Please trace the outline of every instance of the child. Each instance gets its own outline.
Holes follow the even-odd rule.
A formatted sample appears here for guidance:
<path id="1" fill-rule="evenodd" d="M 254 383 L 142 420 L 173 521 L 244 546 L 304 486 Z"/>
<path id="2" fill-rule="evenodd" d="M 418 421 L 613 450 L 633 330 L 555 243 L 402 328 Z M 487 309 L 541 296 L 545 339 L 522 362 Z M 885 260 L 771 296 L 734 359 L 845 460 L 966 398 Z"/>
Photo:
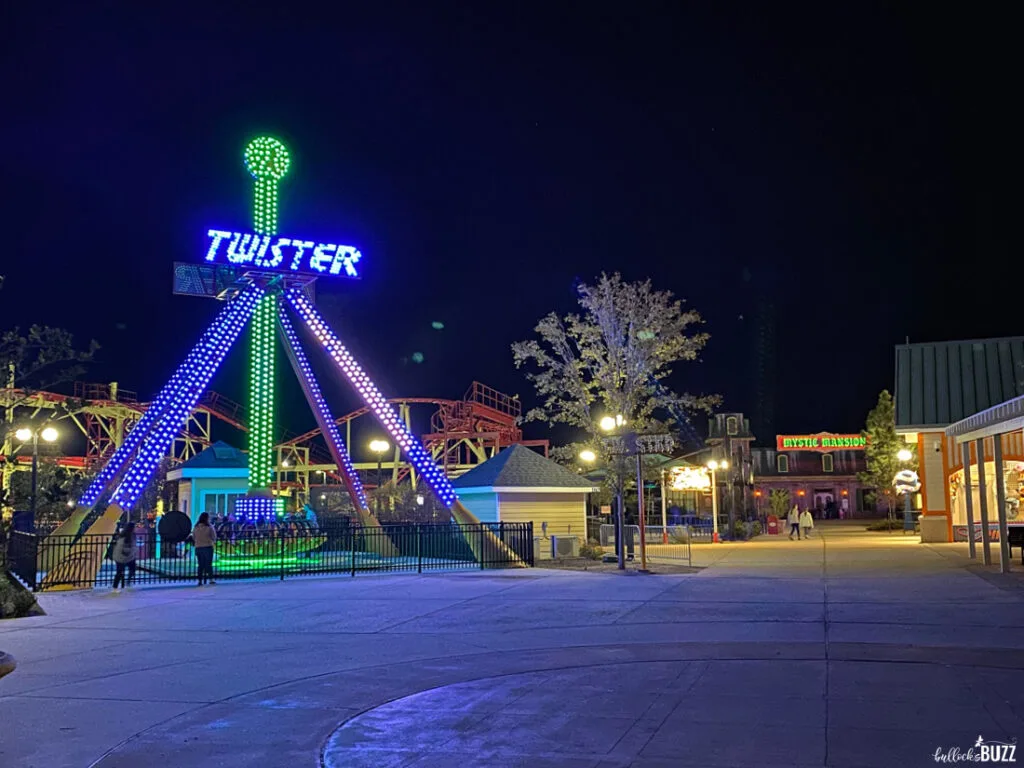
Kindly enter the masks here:
<path id="1" fill-rule="evenodd" d="M 801 512 L 799 519 L 800 527 L 802 529 L 804 539 L 808 538 L 811 530 L 814 526 L 813 516 L 807 508 Z"/>

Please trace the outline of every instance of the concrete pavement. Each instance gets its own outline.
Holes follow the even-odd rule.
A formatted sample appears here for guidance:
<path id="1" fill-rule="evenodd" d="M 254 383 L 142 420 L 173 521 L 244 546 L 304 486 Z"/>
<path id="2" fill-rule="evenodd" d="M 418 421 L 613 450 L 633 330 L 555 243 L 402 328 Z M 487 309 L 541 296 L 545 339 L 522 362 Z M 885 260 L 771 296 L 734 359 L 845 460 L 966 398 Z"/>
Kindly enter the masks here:
<path id="1" fill-rule="evenodd" d="M 966 545 L 921 546 L 913 536 L 865 533 L 861 527 L 825 524 L 810 541 L 769 540 L 693 548 L 700 573 L 681 575 L 602 574 L 538 570 L 225 583 L 212 588 L 176 587 L 41 596 L 48 615 L 0 623 L 0 647 L 18 658 L 18 669 L 0 682 L 0 766 L 330 766 L 538 766 L 659 768 L 663 766 L 933 766 L 935 752 L 1024 737 L 1024 596 L 1019 573 L 1005 577 L 965 562 Z"/>

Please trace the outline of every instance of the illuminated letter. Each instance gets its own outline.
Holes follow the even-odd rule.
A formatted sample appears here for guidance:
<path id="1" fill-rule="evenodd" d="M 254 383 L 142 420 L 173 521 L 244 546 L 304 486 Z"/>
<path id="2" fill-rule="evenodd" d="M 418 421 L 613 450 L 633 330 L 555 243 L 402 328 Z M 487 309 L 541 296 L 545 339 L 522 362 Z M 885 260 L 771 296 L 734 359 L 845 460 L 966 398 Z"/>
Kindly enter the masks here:
<path id="1" fill-rule="evenodd" d="M 259 249 L 254 259 L 254 263 L 257 267 L 264 268 L 272 268 L 276 266 L 279 261 L 275 261 L 273 256 L 269 259 L 265 257 L 267 251 L 270 243 L 271 235 L 265 235 L 262 239 Z"/>
<path id="2" fill-rule="evenodd" d="M 237 264 L 243 264 L 252 262 L 264 239 L 256 235 L 235 233 L 234 237 L 228 247 L 227 258 L 229 262 Z"/>
<path id="3" fill-rule="evenodd" d="M 335 275 L 339 274 L 343 266 L 346 274 L 351 277 L 358 277 L 358 273 L 354 265 L 361 259 L 361 253 L 353 247 L 349 246 L 338 246 L 337 251 L 330 269 L 330 274 Z"/>
<path id="4" fill-rule="evenodd" d="M 231 236 L 233 234 L 227 231 L 213 230 L 212 229 L 208 231 L 208 236 L 212 238 L 212 240 L 206 258 L 207 261 L 214 261 L 221 242 L 223 240 Z"/>
<path id="5" fill-rule="evenodd" d="M 310 260 L 310 268 L 319 272 L 326 272 L 331 265 L 334 257 L 330 252 L 335 250 L 338 246 L 331 244 L 318 244 L 315 249 L 313 255 Z"/>
<path id="6" fill-rule="evenodd" d="M 282 246 L 288 246 L 292 244 L 291 239 L 282 237 L 270 248 L 273 255 L 271 259 L 267 260 L 264 265 L 268 268 L 276 268 L 282 263 L 284 256 L 281 250 Z"/>
<path id="7" fill-rule="evenodd" d="M 290 267 L 291 270 L 299 270 L 302 257 L 305 249 L 314 247 L 314 242 L 293 240 L 291 244 L 296 248 L 296 251 Z"/>

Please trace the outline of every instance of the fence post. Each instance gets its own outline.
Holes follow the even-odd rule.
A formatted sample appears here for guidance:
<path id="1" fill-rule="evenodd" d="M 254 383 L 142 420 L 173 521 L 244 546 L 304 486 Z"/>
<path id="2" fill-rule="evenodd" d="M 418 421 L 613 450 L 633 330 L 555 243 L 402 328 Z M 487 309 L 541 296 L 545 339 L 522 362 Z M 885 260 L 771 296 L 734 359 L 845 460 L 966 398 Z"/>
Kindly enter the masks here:
<path id="1" fill-rule="evenodd" d="M 422 527 L 418 522 L 416 525 L 416 534 L 418 569 L 418 573 L 422 574 L 422 565 L 423 561 L 422 554 Z"/>
<path id="2" fill-rule="evenodd" d="M 31 571 L 31 581 L 30 585 L 33 592 L 38 592 L 38 574 L 39 546 L 40 538 L 38 534 L 34 534 L 32 539 L 33 543 L 32 550 Z"/>
<path id="3" fill-rule="evenodd" d="M 279 545 L 280 567 L 280 580 L 284 581 L 285 575 L 285 531 L 279 527 L 278 531 L 278 535 L 280 543 Z"/>
<path id="4" fill-rule="evenodd" d="M 350 524 L 348 528 L 349 532 L 351 556 L 351 568 L 350 572 L 352 577 L 354 577 L 356 572 L 356 528 Z"/>
<path id="5" fill-rule="evenodd" d="M 483 570 L 485 566 L 484 567 L 485 553 L 485 527 L 482 523 L 479 525 L 480 531 L 480 569 Z"/>

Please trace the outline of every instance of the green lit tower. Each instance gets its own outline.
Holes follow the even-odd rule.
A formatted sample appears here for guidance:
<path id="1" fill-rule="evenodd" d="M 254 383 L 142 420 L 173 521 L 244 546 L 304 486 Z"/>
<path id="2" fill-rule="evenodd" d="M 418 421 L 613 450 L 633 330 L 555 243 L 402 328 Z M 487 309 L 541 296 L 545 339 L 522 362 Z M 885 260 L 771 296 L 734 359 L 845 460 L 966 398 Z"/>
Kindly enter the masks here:
<path id="1" fill-rule="evenodd" d="M 271 485 L 274 462 L 275 331 L 278 311 L 276 292 L 270 292 L 260 300 L 254 312 L 250 331 L 249 382 L 249 494 L 256 495 L 267 493 Z M 254 211 L 254 228 L 257 235 L 268 236 L 277 235 L 278 207 L 277 185 L 289 169 L 290 160 L 286 147 L 277 138 L 261 136 L 250 142 L 244 152 L 245 166 L 255 180 Z"/>

